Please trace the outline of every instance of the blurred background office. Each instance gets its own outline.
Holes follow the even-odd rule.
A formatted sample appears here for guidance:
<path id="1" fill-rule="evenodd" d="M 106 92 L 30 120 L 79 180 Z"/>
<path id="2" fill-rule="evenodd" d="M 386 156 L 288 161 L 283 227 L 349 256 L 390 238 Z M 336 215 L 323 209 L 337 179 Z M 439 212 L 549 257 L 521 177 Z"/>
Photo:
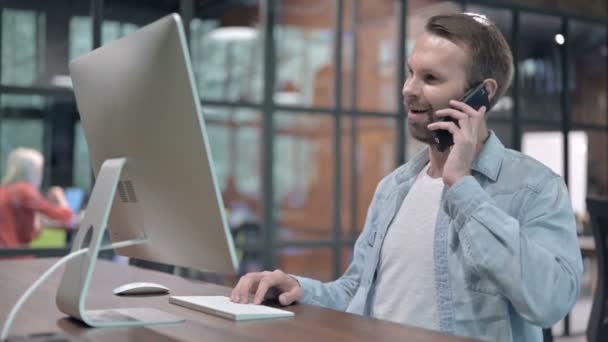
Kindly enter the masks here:
<path id="1" fill-rule="evenodd" d="M 400 90 L 406 76 L 404 62 L 427 18 L 438 13 L 469 11 L 487 15 L 502 30 L 513 50 L 515 62 L 514 85 L 490 114 L 489 125 L 507 146 L 539 158 L 568 180 L 581 236 L 590 233 L 584 199 L 592 195 L 608 196 L 608 87 L 607 68 L 608 6 L 604 0 L 435 1 L 431 0 L 179 0 L 2 0 L 0 22 L 0 171 L 10 151 L 21 145 L 43 151 L 46 163 L 43 188 L 55 183 L 84 198 L 94 183 L 68 71 L 68 60 L 121 37 L 166 14 L 179 11 L 184 21 L 198 89 L 224 201 L 242 260 L 242 270 L 281 268 L 286 271 L 331 281 L 345 270 L 350 259 L 352 246 L 364 223 L 366 211 L 378 181 L 423 146 L 408 137 Z M 65 254 L 70 235 L 61 230 L 41 235 L 32 247 L 38 256 Z"/>

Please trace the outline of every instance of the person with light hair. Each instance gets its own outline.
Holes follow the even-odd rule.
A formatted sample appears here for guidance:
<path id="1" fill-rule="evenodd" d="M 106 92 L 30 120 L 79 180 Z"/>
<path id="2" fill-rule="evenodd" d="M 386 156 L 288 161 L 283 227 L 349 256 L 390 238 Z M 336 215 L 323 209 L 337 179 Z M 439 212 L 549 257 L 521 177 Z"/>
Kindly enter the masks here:
<path id="1" fill-rule="evenodd" d="M 73 214 L 68 206 L 62 189 L 56 186 L 50 187 L 46 198 L 40 194 L 39 189 L 42 182 L 44 159 L 40 152 L 33 149 L 23 148 L 17 148 L 8 156 L 6 172 L 0 185 L 0 247 L 15 247 L 28 244 L 39 235 L 41 228 L 40 220 L 42 215 L 66 225 L 73 219 Z"/>

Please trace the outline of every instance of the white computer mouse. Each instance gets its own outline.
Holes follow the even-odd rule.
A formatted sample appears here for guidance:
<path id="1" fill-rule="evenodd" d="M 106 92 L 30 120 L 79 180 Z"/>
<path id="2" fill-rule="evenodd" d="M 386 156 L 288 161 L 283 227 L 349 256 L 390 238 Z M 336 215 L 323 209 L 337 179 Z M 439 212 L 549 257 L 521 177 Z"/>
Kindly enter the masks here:
<path id="1" fill-rule="evenodd" d="M 169 292 L 169 288 L 159 284 L 150 282 L 135 282 L 122 285 L 114 289 L 113 292 L 116 295 L 129 295 L 152 294 L 165 294 Z"/>

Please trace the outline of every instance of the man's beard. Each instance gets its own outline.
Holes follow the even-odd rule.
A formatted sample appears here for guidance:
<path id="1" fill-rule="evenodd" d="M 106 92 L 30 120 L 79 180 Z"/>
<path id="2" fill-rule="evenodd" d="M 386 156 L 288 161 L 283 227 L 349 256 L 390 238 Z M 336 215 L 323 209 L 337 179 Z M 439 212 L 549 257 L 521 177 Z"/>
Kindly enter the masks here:
<path id="1" fill-rule="evenodd" d="M 413 121 L 407 120 L 408 124 L 409 134 L 415 139 L 423 143 L 431 145 L 436 143 L 432 131 L 428 129 L 427 125 L 433 122 L 431 114 L 426 118 L 428 119 L 422 122 L 418 121 Z"/>

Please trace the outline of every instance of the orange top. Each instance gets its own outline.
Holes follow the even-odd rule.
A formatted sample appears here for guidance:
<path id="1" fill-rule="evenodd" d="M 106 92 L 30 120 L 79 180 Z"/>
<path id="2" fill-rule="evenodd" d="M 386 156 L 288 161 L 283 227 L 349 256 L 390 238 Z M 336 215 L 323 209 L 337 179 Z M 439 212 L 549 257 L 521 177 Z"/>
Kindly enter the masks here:
<path id="1" fill-rule="evenodd" d="M 35 238 L 38 233 L 35 228 L 35 213 L 39 212 L 55 220 L 66 223 L 72 218 L 72 213 L 69 208 L 57 206 L 44 198 L 34 186 L 26 182 L 19 182 L 8 186 L 0 187 L 0 247 L 14 247 L 30 243 Z"/>

